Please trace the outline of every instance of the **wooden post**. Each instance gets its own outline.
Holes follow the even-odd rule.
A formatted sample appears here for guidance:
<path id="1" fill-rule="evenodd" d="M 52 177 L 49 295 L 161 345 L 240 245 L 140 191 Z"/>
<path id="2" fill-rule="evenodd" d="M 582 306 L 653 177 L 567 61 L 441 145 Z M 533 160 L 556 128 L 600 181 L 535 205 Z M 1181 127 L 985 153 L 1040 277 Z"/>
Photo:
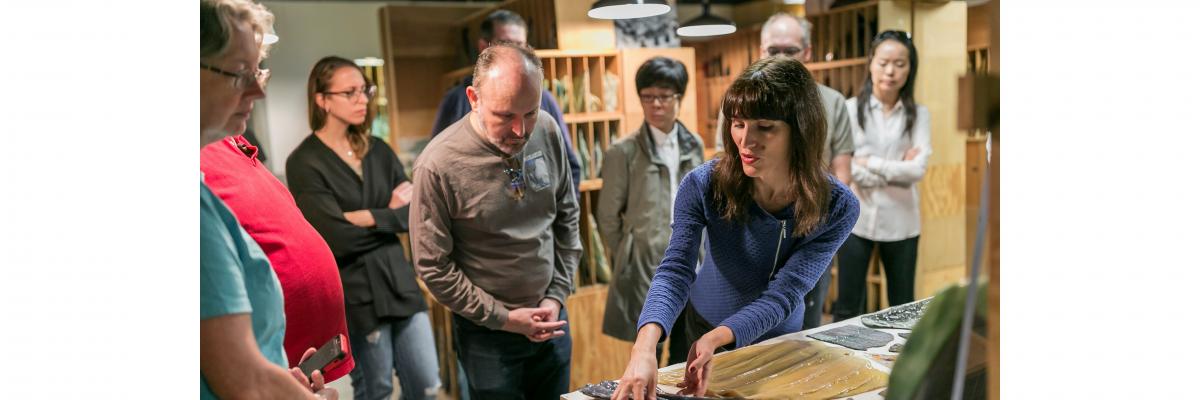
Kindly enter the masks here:
<path id="1" fill-rule="evenodd" d="M 989 212 L 989 245 L 990 255 L 987 266 L 990 279 L 988 291 L 988 335 L 989 339 L 988 350 L 988 387 L 989 399 L 994 400 L 1000 399 L 1000 256 L 1000 146 L 999 91 L 997 91 L 996 117 L 991 127 L 992 135 L 992 167 L 990 174 L 990 201 L 993 205 Z M 991 32 L 988 59 L 988 71 L 996 76 L 998 82 L 1000 71 L 1000 0 L 991 0 L 987 6 L 990 8 Z"/>

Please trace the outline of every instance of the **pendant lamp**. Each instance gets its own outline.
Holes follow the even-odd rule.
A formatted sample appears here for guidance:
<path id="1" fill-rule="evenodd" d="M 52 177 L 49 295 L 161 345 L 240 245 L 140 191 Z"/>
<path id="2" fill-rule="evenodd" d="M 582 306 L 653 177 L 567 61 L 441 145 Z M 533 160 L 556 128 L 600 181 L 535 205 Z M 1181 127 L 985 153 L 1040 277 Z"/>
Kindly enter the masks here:
<path id="1" fill-rule="evenodd" d="M 703 11 L 700 16 L 689 21 L 676 30 L 679 36 L 694 37 L 713 36 L 729 34 L 736 31 L 736 27 L 732 21 L 716 16 L 710 15 L 709 2 L 705 1 L 703 4 Z"/>
<path id="2" fill-rule="evenodd" d="M 592 18 L 613 20 L 618 19 L 631 19 L 648 17 L 660 15 L 668 13 L 671 9 L 666 0 L 599 0 L 594 2 L 588 12 L 588 16 Z"/>

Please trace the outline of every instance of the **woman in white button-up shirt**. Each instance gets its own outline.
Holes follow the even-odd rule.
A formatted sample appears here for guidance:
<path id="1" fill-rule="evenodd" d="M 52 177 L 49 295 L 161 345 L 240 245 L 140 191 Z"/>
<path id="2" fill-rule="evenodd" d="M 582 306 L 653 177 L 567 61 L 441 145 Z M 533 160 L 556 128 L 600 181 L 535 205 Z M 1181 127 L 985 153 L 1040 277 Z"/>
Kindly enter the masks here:
<path id="1" fill-rule="evenodd" d="M 866 273 L 871 253 L 878 246 L 887 280 L 889 305 L 897 305 L 913 301 L 916 270 L 917 247 L 920 230 L 919 196 L 917 184 L 924 176 L 928 160 L 932 152 L 930 141 L 930 115 L 926 108 L 915 103 L 913 95 L 918 64 L 917 52 L 907 32 L 885 31 L 876 36 L 870 49 L 869 70 L 861 92 L 846 102 L 851 119 L 855 146 L 851 188 L 860 200 L 860 215 L 852 234 L 839 251 L 838 299 L 834 307 L 834 320 L 841 320 L 854 317 L 865 311 Z"/>

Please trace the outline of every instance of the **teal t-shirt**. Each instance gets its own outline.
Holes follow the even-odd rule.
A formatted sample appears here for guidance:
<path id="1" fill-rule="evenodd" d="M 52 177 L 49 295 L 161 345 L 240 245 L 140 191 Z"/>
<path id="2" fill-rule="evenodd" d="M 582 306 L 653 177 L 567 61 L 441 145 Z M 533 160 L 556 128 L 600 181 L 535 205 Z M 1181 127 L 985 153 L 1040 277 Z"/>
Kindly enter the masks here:
<path id="1" fill-rule="evenodd" d="M 200 320 L 226 315 L 247 313 L 251 316 L 254 336 L 260 351 L 267 360 L 286 369 L 287 362 L 283 344 L 285 329 L 285 319 L 281 286 L 265 254 L 258 245 L 240 225 L 236 218 L 219 198 L 215 196 L 201 179 L 200 214 Z M 201 399 L 216 399 L 201 373 L 200 385 Z"/>

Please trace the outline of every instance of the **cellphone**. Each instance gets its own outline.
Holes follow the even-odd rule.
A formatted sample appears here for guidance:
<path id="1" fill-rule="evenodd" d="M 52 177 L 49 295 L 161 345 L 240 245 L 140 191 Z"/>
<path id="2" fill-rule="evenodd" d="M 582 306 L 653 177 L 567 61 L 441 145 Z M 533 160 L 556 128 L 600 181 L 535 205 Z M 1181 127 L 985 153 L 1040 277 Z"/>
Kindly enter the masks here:
<path id="1" fill-rule="evenodd" d="M 310 378 L 313 371 L 319 370 L 324 374 L 325 368 L 334 362 L 343 359 L 348 353 L 348 343 L 345 337 L 341 334 L 337 334 L 331 339 L 319 348 L 313 356 L 302 362 L 298 366 L 304 374 L 306 378 Z"/>

